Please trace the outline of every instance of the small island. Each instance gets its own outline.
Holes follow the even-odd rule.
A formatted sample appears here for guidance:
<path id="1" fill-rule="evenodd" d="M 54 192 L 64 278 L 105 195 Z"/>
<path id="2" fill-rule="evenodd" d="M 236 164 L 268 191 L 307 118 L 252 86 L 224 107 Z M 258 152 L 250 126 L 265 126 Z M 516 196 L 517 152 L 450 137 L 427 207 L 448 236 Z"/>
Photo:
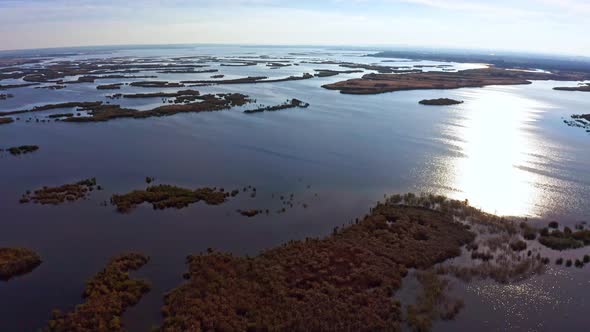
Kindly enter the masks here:
<path id="1" fill-rule="evenodd" d="M 0 248 L 0 280 L 6 281 L 18 276 L 26 274 L 30 272 L 40 265 L 42 261 L 39 255 L 30 249 L 22 248 Z"/>
<path id="2" fill-rule="evenodd" d="M 276 111 L 293 108 L 307 108 L 310 106 L 309 104 L 297 99 L 291 99 L 282 104 L 273 106 L 261 107 L 256 109 L 243 111 L 245 112 L 243 113 L 250 114 L 264 112 L 271 112 Z"/>
<path id="3" fill-rule="evenodd" d="M 145 190 L 136 190 L 127 194 L 119 195 L 113 195 L 110 202 L 117 207 L 117 211 L 123 213 L 127 213 L 134 209 L 139 205 L 145 203 L 151 203 L 154 209 L 163 209 L 172 208 L 181 209 L 187 207 L 192 204 L 202 201 L 209 205 L 218 205 L 224 203 L 232 194 L 221 189 L 204 187 L 194 190 L 179 187 L 170 185 L 159 185 L 149 187 Z"/>
<path id="4" fill-rule="evenodd" d="M 83 180 L 72 184 L 67 184 L 55 187 L 48 187 L 46 186 L 33 192 L 27 191 L 21 198 L 19 202 L 22 204 L 29 203 L 33 203 L 45 205 L 49 204 L 52 205 L 58 205 L 67 202 L 71 202 L 83 199 L 87 197 L 91 191 L 95 189 L 99 190 L 103 189 L 97 183 L 96 178 Z"/>
<path id="5" fill-rule="evenodd" d="M 561 91 L 573 91 L 586 92 L 590 92 L 590 83 L 585 83 L 587 84 L 580 84 L 579 86 L 573 87 L 557 87 L 553 88 L 554 90 Z"/>
<path id="6" fill-rule="evenodd" d="M 439 98 L 437 99 L 428 99 L 422 100 L 418 103 L 422 105 L 435 106 L 444 106 L 462 104 L 463 102 L 464 101 L 453 100 L 455 99 L 443 98 Z"/>
<path id="7" fill-rule="evenodd" d="M 0 125 L 4 124 L 8 124 L 14 122 L 14 120 L 10 117 L 0 117 Z"/>

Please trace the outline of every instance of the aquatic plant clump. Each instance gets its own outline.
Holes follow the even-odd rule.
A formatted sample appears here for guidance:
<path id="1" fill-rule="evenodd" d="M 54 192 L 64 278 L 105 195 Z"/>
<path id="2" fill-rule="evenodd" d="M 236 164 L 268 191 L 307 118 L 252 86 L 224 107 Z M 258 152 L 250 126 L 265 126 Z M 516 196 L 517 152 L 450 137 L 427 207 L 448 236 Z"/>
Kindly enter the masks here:
<path id="1" fill-rule="evenodd" d="M 104 269 L 87 282 L 83 295 L 84 303 L 76 306 L 72 312 L 63 313 L 59 310 L 53 310 L 52 319 L 48 322 L 46 330 L 51 332 L 74 331 L 124 331 L 121 317 L 127 308 L 138 303 L 142 296 L 150 290 L 151 286 L 147 281 L 139 279 L 131 279 L 128 272 L 137 270 L 143 266 L 149 261 L 149 257 L 136 253 L 129 253 L 112 258 Z"/>
<path id="2" fill-rule="evenodd" d="M 8 152 L 13 155 L 18 155 L 30 153 L 34 152 L 40 149 L 39 148 L 39 147 L 35 145 L 22 145 L 24 146 L 12 147 L 7 149 Z"/>
<path id="3" fill-rule="evenodd" d="M 408 268 L 426 268 L 460 254 L 460 247 L 474 240 L 474 235 L 448 215 L 423 208 L 380 203 L 373 210 L 371 215 L 353 225 L 335 230 L 332 235 L 322 239 L 307 239 L 303 241 L 293 241 L 276 248 L 268 250 L 255 257 L 239 257 L 228 254 L 213 252 L 188 257 L 187 262 L 189 266 L 188 281 L 165 296 L 163 331 L 208 330 L 232 330 L 236 331 L 259 330 L 399 330 L 402 319 L 400 304 L 392 298 Z"/>
<path id="4" fill-rule="evenodd" d="M 210 205 L 218 205 L 224 203 L 231 194 L 221 189 L 209 188 L 201 188 L 194 190 L 168 185 L 158 185 L 149 187 L 145 190 L 138 190 L 122 195 L 113 195 L 111 199 L 111 203 L 116 206 L 118 211 L 124 213 L 129 212 L 134 209 L 139 205 L 145 203 L 151 203 L 154 209 L 158 209 L 175 208 L 179 209 L 187 207 L 192 204 L 202 201 Z"/>
<path id="5" fill-rule="evenodd" d="M 562 250 L 575 249 L 590 245 L 590 230 L 580 230 L 573 232 L 570 230 L 569 232 L 557 230 L 555 230 L 550 233 L 542 233 L 538 240 L 542 244 L 545 246 L 555 250 Z"/>
<path id="6" fill-rule="evenodd" d="M 90 191 L 94 190 L 97 185 L 96 179 L 92 178 L 73 183 L 55 187 L 44 187 L 33 192 L 28 192 L 23 195 L 20 200 L 20 204 L 29 203 L 33 203 L 45 205 L 47 204 L 58 205 L 67 202 L 71 202 L 86 198 Z"/>
<path id="7" fill-rule="evenodd" d="M 6 281 L 12 278 L 29 273 L 42 263 L 41 259 L 39 255 L 30 249 L 22 248 L 0 248 L 0 280 Z"/>

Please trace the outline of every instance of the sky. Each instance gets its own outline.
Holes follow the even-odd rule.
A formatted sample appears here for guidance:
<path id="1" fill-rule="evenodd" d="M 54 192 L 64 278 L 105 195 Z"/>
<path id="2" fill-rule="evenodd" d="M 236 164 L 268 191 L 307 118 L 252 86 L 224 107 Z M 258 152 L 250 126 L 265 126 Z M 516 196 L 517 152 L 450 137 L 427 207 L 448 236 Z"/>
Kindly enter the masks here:
<path id="1" fill-rule="evenodd" d="M 108 0 L 0 0 L 0 50 L 73 46 L 196 43 L 245 44 L 383 46 L 469 48 L 501 51 L 505 50 L 590 56 L 590 0 L 339 0 Z"/>

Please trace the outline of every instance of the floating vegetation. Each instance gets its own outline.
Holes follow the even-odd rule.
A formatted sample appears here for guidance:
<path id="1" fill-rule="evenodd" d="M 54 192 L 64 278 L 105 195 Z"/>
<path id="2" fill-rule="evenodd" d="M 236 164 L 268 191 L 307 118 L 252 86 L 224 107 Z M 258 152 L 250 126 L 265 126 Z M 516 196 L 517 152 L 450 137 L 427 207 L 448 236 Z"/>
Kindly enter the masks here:
<path id="1" fill-rule="evenodd" d="M 428 99 L 422 100 L 418 103 L 422 105 L 435 106 L 445 106 L 461 104 L 463 103 L 463 101 L 453 100 L 455 99 L 444 98 L 440 98 L 438 99 Z"/>
<path id="2" fill-rule="evenodd" d="M 95 178 L 80 181 L 76 183 L 63 185 L 56 187 L 48 187 L 46 186 L 31 193 L 29 191 L 22 196 L 20 200 L 20 204 L 29 203 L 33 203 L 45 205 L 47 204 L 58 205 L 67 202 L 71 202 L 86 198 L 88 196 L 89 192 L 94 190 L 97 184 Z"/>
<path id="3" fill-rule="evenodd" d="M 7 149 L 8 152 L 13 155 L 18 155 L 32 153 L 40 149 L 37 145 L 22 145 L 24 146 L 12 147 Z"/>
<path id="4" fill-rule="evenodd" d="M 189 256 L 187 261 L 189 266 L 188 281 L 166 295 L 163 312 L 165 318 L 162 328 L 165 331 L 207 330 L 399 330 L 402 319 L 400 304 L 392 298 L 408 268 L 426 268 L 460 254 L 460 247 L 472 241 L 475 236 L 449 215 L 419 207 L 400 206 L 389 202 L 375 206 L 371 215 L 351 226 L 335 229 L 332 235 L 322 239 L 307 239 L 303 241 L 292 241 L 279 247 L 265 251 L 256 257 L 240 257 L 211 251 L 205 254 Z"/>
<path id="5" fill-rule="evenodd" d="M 129 253 L 112 258 L 104 269 L 87 282 L 83 295 L 84 303 L 76 306 L 72 312 L 64 313 L 56 309 L 52 313 L 52 318 L 47 325 L 47 331 L 57 332 L 68 331 L 123 331 L 123 327 L 121 317 L 127 308 L 138 303 L 142 296 L 151 289 L 150 284 L 144 280 L 129 278 L 129 271 L 137 270 L 143 266 L 149 261 L 149 257 L 136 253 Z"/>
<path id="6" fill-rule="evenodd" d="M 0 280 L 6 281 L 12 278 L 29 273 L 42 263 L 41 259 L 39 255 L 30 249 L 22 248 L 0 248 Z"/>
<path id="7" fill-rule="evenodd" d="M 207 187 L 194 190 L 168 185 L 159 185 L 149 187 L 145 190 L 138 190 L 122 195 L 113 195 L 111 199 L 111 203 L 116 206 L 118 211 L 122 213 L 127 213 L 134 209 L 139 205 L 145 203 L 151 203 L 154 209 L 159 209 L 174 208 L 181 209 L 198 202 L 203 201 L 207 204 L 212 205 L 218 205 L 224 203 L 231 194 L 226 192 L 222 189 L 210 188 Z"/>
<path id="8" fill-rule="evenodd" d="M 573 115 L 570 117 L 574 120 L 564 120 L 564 123 L 571 127 L 577 127 L 586 129 L 587 132 L 590 132 L 590 114 L 581 114 L 577 115 Z"/>
<path id="9" fill-rule="evenodd" d="M 310 106 L 309 104 L 297 99 L 290 99 L 292 100 L 288 100 L 282 104 L 273 106 L 262 107 L 257 109 L 249 110 L 244 111 L 244 113 L 249 114 L 264 112 L 271 112 L 276 111 L 293 108 L 306 108 Z"/>

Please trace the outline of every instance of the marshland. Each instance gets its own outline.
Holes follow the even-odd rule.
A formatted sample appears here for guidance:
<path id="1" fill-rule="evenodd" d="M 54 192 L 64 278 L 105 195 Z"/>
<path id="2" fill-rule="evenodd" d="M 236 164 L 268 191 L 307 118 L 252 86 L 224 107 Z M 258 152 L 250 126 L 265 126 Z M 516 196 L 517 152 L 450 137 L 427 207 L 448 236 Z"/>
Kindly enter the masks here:
<path id="1" fill-rule="evenodd" d="M 113 49 L 99 54 L 77 50 L 31 62 L 14 59 L 8 62 L 20 69 L 1 72 L 0 88 L 13 96 L 0 101 L 1 148 L 42 147 L 18 158 L 6 153 L 0 156 L 1 247 L 24 254 L 24 267 L 0 287 L 0 330 L 66 330 L 83 323 L 104 326 L 106 330 L 148 331 L 153 328 L 174 331 L 193 326 L 216 329 L 328 329 L 333 326 L 446 331 L 480 328 L 482 311 L 488 316 L 483 329 L 499 329 L 509 325 L 524 329 L 585 326 L 587 287 L 581 287 L 590 275 L 589 219 L 590 181 L 590 135 L 567 123 L 588 124 L 586 94 L 553 89 L 577 85 L 587 77 L 585 73 L 560 72 L 556 75 L 509 72 L 480 63 L 373 57 L 372 50 L 274 47 L 203 46 L 188 48 Z M 337 87 L 369 79 L 380 94 L 345 94 L 323 87 Z M 452 107 L 429 108 L 418 103 L 423 100 L 445 105 L 455 100 Z M 394 75 L 405 75 L 409 85 L 399 90 Z M 552 316 L 556 307 L 569 313 L 568 318 Z M 62 82 L 63 89 L 34 89 Z M 267 295 L 273 291 L 285 295 L 279 299 Z M 415 79 L 425 84 L 414 90 Z"/>

